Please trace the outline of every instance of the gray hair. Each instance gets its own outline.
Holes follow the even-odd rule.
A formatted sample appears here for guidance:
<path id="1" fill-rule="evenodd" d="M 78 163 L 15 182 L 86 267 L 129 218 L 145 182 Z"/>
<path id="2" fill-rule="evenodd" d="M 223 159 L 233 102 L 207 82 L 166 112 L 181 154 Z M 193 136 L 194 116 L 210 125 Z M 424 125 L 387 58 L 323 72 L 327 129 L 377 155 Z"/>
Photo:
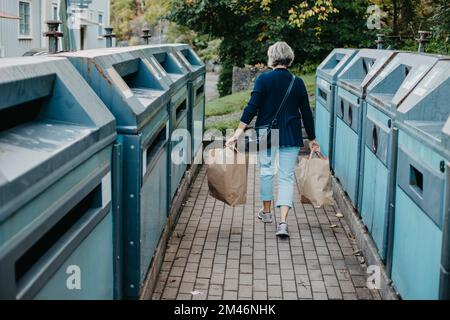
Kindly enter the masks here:
<path id="1" fill-rule="evenodd" d="M 294 61 L 295 55 L 291 47 L 285 42 L 280 41 L 276 43 L 269 47 L 268 52 L 268 66 L 270 67 L 283 66 L 290 67 Z"/>

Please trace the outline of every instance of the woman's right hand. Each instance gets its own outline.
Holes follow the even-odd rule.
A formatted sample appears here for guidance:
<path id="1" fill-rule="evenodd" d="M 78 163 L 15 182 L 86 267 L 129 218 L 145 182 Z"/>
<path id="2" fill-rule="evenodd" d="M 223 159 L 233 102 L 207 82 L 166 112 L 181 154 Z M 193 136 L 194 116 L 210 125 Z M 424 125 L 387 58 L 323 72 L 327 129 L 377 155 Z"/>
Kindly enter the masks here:
<path id="1" fill-rule="evenodd" d="M 314 152 L 320 153 L 320 146 L 318 142 L 314 139 L 309 142 L 309 146 L 311 151 Z"/>

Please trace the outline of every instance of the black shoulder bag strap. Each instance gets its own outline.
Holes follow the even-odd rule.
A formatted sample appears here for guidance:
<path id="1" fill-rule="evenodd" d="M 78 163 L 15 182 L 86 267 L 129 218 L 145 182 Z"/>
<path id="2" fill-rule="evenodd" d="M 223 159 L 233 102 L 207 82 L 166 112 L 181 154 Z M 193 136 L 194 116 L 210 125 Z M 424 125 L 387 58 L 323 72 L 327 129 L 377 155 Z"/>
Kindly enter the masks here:
<path id="1" fill-rule="evenodd" d="M 284 108 L 286 102 L 292 90 L 295 80 L 295 75 L 292 75 L 292 78 L 288 88 L 282 101 L 273 120 L 270 125 L 270 129 L 276 124 L 277 120 L 277 118 L 280 113 Z"/>
<path id="2" fill-rule="evenodd" d="M 262 140 L 265 140 L 267 147 L 271 147 L 271 138 L 270 133 L 272 128 L 276 125 L 277 121 L 277 118 L 280 113 L 284 108 L 286 102 L 292 90 L 295 80 L 295 75 L 292 75 L 292 78 L 288 88 L 282 101 L 273 119 L 270 124 L 261 126 L 255 127 L 256 135 L 256 142 L 258 147 Z M 262 130 L 266 131 L 261 134 L 260 135 L 260 131 Z"/>

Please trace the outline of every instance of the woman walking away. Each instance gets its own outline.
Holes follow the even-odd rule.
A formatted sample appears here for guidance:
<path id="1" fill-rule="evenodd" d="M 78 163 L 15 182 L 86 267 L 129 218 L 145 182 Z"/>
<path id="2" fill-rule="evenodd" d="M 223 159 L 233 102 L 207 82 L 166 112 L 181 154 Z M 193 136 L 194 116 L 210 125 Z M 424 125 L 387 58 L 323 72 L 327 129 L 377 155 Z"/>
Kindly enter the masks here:
<path id="1" fill-rule="evenodd" d="M 276 205 L 281 210 L 281 221 L 277 228 L 276 236 L 289 236 L 287 224 L 288 213 L 293 204 L 294 180 L 294 173 L 298 155 L 303 143 L 301 124 L 302 119 L 308 137 L 310 149 L 318 153 L 321 149 L 315 139 L 315 129 L 307 91 L 303 79 L 293 76 L 288 70 L 294 59 L 294 52 L 286 42 L 277 42 L 268 49 L 268 66 L 274 70 L 261 74 L 256 80 L 249 103 L 243 111 L 240 123 L 234 134 L 227 142 L 228 147 L 234 145 L 252 119 L 257 115 L 255 128 L 262 127 L 274 123 L 273 129 L 278 129 L 279 139 L 277 146 L 273 146 L 265 152 L 258 152 L 258 159 L 260 170 L 260 198 L 263 202 L 263 206 L 257 216 L 263 223 L 271 223 L 273 218 L 271 207 L 273 199 L 273 179 L 275 172 L 274 165 L 277 164 L 278 180 L 278 195 Z"/>

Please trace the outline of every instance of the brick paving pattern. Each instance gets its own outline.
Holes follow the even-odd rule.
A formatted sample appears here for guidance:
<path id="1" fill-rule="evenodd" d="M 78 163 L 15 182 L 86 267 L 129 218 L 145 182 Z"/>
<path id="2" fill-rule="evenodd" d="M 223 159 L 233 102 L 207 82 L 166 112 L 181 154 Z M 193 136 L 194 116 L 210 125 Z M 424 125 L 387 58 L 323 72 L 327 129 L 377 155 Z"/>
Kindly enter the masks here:
<path id="1" fill-rule="evenodd" d="M 345 220 L 336 217 L 336 208 L 315 209 L 311 206 L 300 202 L 298 188 L 294 198 L 294 207 L 290 212 L 288 219 L 290 239 L 279 239 L 275 236 L 276 220 L 279 216 L 278 209 L 273 224 L 263 224 L 256 217 L 256 213 L 262 205 L 258 195 L 258 176 L 256 166 L 252 165 L 249 167 L 248 184 L 248 197 L 246 205 L 232 208 L 209 196 L 206 174 L 206 166 L 202 168 L 194 184 L 169 243 L 157 284 L 152 299 L 182 299 L 186 300 L 225 299 L 233 300 L 238 299 L 268 300 L 277 299 L 293 300 L 360 299 L 380 299 L 379 291 L 366 288 L 366 268 L 363 258 L 358 255 L 358 249 L 355 245 Z"/>

